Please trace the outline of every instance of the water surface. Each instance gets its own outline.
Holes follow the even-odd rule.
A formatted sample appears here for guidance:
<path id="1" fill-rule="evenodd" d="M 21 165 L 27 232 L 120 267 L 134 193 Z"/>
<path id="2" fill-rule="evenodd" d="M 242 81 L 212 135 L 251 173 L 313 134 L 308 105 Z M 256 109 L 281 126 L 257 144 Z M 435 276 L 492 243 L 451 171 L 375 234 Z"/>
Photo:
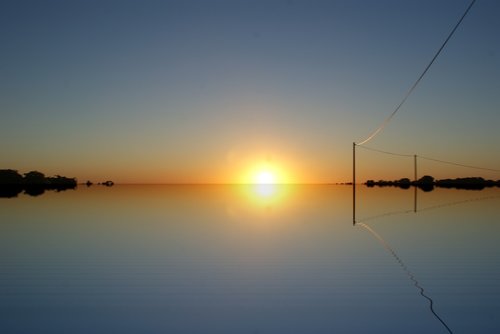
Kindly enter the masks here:
<path id="1" fill-rule="evenodd" d="M 49 192 L 37 197 L 22 195 L 16 198 L 0 199 L 0 333 L 376 333 L 491 333 L 500 331 L 500 191 L 496 189 L 477 191 L 436 190 L 429 193 L 418 191 L 416 204 L 413 190 L 357 188 L 355 225 L 352 214 L 352 189 L 346 186 L 235 187 L 231 186 L 118 186 L 107 188 L 95 186 L 61 193 Z"/>

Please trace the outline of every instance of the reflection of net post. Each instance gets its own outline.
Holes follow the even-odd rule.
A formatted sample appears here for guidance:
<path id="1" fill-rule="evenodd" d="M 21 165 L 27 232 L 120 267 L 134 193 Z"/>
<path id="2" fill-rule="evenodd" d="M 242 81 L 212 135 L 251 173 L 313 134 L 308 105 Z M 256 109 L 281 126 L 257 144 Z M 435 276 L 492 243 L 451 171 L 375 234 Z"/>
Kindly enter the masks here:
<path id="1" fill-rule="evenodd" d="M 356 217 L 355 213 L 356 209 L 356 168 L 355 161 L 356 163 L 355 156 L 355 152 L 356 144 L 357 143 L 353 142 L 353 177 L 352 181 L 353 197 L 353 225 L 357 224 L 356 223 Z"/>
<path id="2" fill-rule="evenodd" d="M 417 187 L 415 184 L 414 189 L 414 213 L 418 212 L 417 211 Z"/>

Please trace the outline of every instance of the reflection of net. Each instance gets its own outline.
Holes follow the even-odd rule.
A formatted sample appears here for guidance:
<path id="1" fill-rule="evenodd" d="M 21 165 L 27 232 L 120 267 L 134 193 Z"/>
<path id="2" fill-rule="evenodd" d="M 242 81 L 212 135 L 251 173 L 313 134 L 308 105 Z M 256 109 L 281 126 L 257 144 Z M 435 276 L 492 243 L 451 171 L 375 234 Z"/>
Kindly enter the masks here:
<path id="1" fill-rule="evenodd" d="M 474 198 L 470 199 L 453 202 L 436 205 L 423 208 L 418 210 L 420 212 L 425 211 L 429 211 L 446 207 L 458 205 L 466 203 L 473 202 L 481 201 L 491 199 L 499 199 L 500 197 L 500 196 L 490 196 L 486 197 Z"/>
<path id="2" fill-rule="evenodd" d="M 453 333 L 446 323 L 439 316 L 435 311 L 433 307 L 434 305 L 433 299 L 425 294 L 424 289 L 416 279 L 415 277 L 408 268 L 405 264 L 388 243 L 375 231 L 369 226 L 363 223 L 357 223 L 356 225 L 360 226 L 364 228 L 372 234 L 383 246 L 396 260 L 403 269 L 407 274 L 410 279 L 414 284 L 420 291 L 420 295 L 429 301 L 429 307 L 431 312 L 434 316 L 447 330 L 449 333 Z"/>
<path id="3" fill-rule="evenodd" d="M 418 209 L 410 210 L 404 210 L 388 212 L 368 217 L 355 221 L 355 224 L 360 224 L 364 222 L 370 221 L 386 217 L 398 215 L 405 215 L 405 214 L 421 212 L 436 210 L 442 208 L 468 203 L 475 202 L 492 199 L 499 199 L 500 196 L 488 196 L 486 197 L 479 197 L 463 200 L 445 203 L 426 207 Z"/>

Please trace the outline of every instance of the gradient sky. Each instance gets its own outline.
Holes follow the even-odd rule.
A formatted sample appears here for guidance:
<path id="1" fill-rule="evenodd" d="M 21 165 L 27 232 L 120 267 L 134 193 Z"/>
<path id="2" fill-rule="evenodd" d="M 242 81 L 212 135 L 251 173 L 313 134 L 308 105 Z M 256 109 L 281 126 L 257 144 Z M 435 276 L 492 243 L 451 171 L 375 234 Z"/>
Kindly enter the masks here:
<path id="1" fill-rule="evenodd" d="M 470 0 L 391 1 L 208 0 L 150 1 L 43 1 L 5 0 L 0 3 L 0 168 L 12 168 L 24 172 L 39 170 L 49 175 L 58 174 L 96 181 L 108 179 L 128 183 L 229 182 L 240 181 L 254 166 L 269 165 L 288 174 L 287 182 L 343 182 L 351 179 L 352 142 L 364 139 L 391 113 L 432 57 L 468 5 Z M 390 151 L 421 155 L 473 165 L 500 169 L 499 143 L 500 139 L 500 2 L 496 0 L 478 0 L 458 30 L 419 86 L 389 125 L 368 146 Z M 359 178 L 398 178 L 413 175 L 411 159 L 386 156 L 358 149 Z M 439 176 L 482 176 L 500 179 L 499 173 L 459 169 L 423 161 L 418 172 Z"/>

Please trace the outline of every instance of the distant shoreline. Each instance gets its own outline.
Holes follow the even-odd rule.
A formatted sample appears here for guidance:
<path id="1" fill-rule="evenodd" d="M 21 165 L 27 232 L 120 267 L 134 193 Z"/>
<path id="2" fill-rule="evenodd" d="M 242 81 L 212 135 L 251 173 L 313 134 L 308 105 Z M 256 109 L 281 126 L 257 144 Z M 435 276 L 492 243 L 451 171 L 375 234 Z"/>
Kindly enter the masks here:
<path id="1" fill-rule="evenodd" d="M 42 173 L 37 171 L 33 171 L 26 173 L 23 175 L 19 174 L 17 170 L 7 169 L 2 169 L 0 172 L 0 197 L 17 197 L 17 195 L 23 191 L 27 194 L 33 196 L 37 196 L 42 194 L 47 190 L 63 191 L 70 189 L 75 189 L 77 186 L 77 182 L 76 178 L 70 178 L 58 175 L 51 177 L 47 177 Z"/>
<path id="2" fill-rule="evenodd" d="M 474 190 L 481 190 L 487 188 L 500 187 L 500 180 L 487 180 L 481 177 L 470 177 L 450 179 L 435 180 L 433 176 L 426 175 L 415 181 L 405 178 L 398 180 L 391 181 L 383 180 L 376 181 L 372 180 L 368 180 L 364 184 L 369 187 L 398 187 L 403 189 L 407 189 L 411 187 L 417 187 L 425 191 L 431 191 L 436 187 L 440 188 Z"/>

